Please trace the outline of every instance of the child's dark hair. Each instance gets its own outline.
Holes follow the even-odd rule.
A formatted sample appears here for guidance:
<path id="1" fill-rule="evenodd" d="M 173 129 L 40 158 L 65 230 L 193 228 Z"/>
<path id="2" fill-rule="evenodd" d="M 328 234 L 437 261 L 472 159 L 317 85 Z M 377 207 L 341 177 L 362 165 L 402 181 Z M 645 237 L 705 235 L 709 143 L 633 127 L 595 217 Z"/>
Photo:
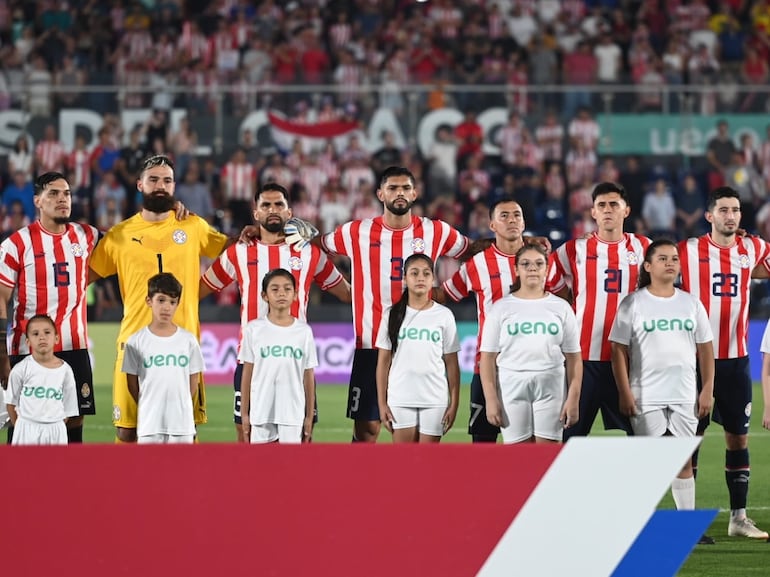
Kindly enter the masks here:
<path id="1" fill-rule="evenodd" d="M 646 250 L 644 258 L 644 262 L 650 264 L 652 263 L 652 259 L 659 248 L 665 246 L 670 246 L 677 248 L 676 244 L 673 240 L 666 238 L 659 238 L 652 242 Z M 648 271 L 647 271 L 643 265 L 640 269 L 636 288 L 641 289 L 651 284 L 651 277 Z"/>
<path id="2" fill-rule="evenodd" d="M 391 344 L 391 353 L 395 354 L 398 344 L 398 335 L 404 320 L 408 303 L 408 289 L 405 287 L 399 300 L 394 303 L 391 308 L 388 320 L 388 334 Z M 406 259 L 403 265 L 403 275 L 405 276 L 408 269 L 412 264 L 420 260 L 428 264 L 431 272 L 434 272 L 434 263 L 428 256 L 422 253 L 414 253 Z"/>
<path id="3" fill-rule="evenodd" d="M 613 193 L 619 194 L 622 200 L 628 204 L 629 202 L 628 195 L 624 187 L 616 183 L 607 181 L 597 184 L 592 191 L 592 201 L 595 201 L 598 196 Z"/>
<path id="4" fill-rule="evenodd" d="M 262 283 L 262 292 L 266 293 L 270 282 L 275 278 L 280 277 L 284 277 L 289 280 L 290 280 L 295 291 L 296 291 L 296 280 L 294 276 L 288 270 L 281 268 L 276 268 L 269 271 L 264 277 Z"/>
<path id="5" fill-rule="evenodd" d="M 47 172 L 42 174 L 35 179 L 34 186 L 34 195 L 36 196 L 42 193 L 45 188 L 53 182 L 60 179 L 67 181 L 65 175 L 59 172 L 51 171 L 53 172 Z"/>
<path id="6" fill-rule="evenodd" d="M 28 338 L 29 334 L 29 328 L 30 324 L 36 321 L 43 321 L 49 323 L 53 328 L 55 334 L 58 334 L 58 330 L 52 318 L 45 314 L 37 314 L 29 318 L 26 322 L 25 330 L 25 334 Z"/>
<path id="7" fill-rule="evenodd" d="M 713 212 L 714 209 L 718 200 L 722 198 L 735 198 L 740 200 L 740 195 L 736 190 L 728 186 L 722 186 L 716 188 L 709 193 L 707 207 L 707 212 Z"/>
<path id="8" fill-rule="evenodd" d="M 148 282 L 148 298 L 152 299 L 153 296 L 157 294 L 163 294 L 169 297 L 178 299 L 181 297 L 182 289 L 181 283 L 170 273 L 159 273 L 150 278 Z"/>
<path id="9" fill-rule="evenodd" d="M 516 252 L 515 257 L 516 267 L 518 265 L 521 255 L 530 250 L 533 250 L 541 255 L 546 259 L 546 268 L 548 264 L 548 253 L 544 247 L 536 243 L 528 244 L 526 243 Z M 517 291 L 521 288 L 521 282 L 519 274 L 509 289 L 511 294 Z"/>

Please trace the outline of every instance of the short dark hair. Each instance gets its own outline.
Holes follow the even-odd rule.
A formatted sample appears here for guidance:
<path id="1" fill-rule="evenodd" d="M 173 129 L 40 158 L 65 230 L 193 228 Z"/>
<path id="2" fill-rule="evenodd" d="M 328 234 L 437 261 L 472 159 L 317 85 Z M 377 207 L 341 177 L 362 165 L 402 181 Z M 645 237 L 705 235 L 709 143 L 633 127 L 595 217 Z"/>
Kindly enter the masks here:
<path id="1" fill-rule="evenodd" d="M 412 185 L 415 186 L 416 182 L 415 178 L 413 174 L 408 168 L 401 166 L 390 166 L 385 169 L 381 175 L 380 180 L 380 188 L 384 185 L 387 180 L 392 177 L 406 176 L 410 178 Z"/>
<path id="2" fill-rule="evenodd" d="M 169 273 L 159 273 L 148 279 L 148 298 L 152 298 L 155 294 L 163 294 L 171 298 L 180 298 L 183 287 L 173 274 Z"/>
<path id="3" fill-rule="evenodd" d="M 613 193 L 617 193 L 628 205 L 628 195 L 624 187 L 618 183 L 606 181 L 608 182 L 601 182 L 595 186 L 592 192 L 592 201 L 595 201 L 598 196 Z"/>
<path id="4" fill-rule="evenodd" d="M 26 321 L 25 330 L 25 335 L 29 337 L 29 327 L 32 322 L 37 321 L 44 321 L 49 323 L 53 327 L 55 335 L 59 333 L 55 323 L 51 317 L 45 314 L 36 314 L 30 318 Z"/>
<path id="5" fill-rule="evenodd" d="M 34 195 L 38 195 L 42 193 L 46 187 L 50 185 L 52 182 L 60 179 L 67 180 L 64 174 L 55 171 L 51 171 L 42 174 L 35 179 L 34 186 Z"/>
<path id="6" fill-rule="evenodd" d="M 489 211 L 489 216 L 491 221 L 493 218 L 494 212 L 498 205 L 505 203 L 515 203 L 521 207 L 521 206 L 518 202 L 514 197 L 509 195 L 505 195 L 496 199 L 490 206 Z"/>
<path id="7" fill-rule="evenodd" d="M 142 164 L 141 173 L 142 174 L 147 170 L 160 166 L 167 166 L 174 170 L 175 170 L 175 166 L 172 160 L 168 156 L 160 154 L 152 155 L 145 158 Z"/>
<path id="8" fill-rule="evenodd" d="M 262 292 L 266 293 L 269 285 L 272 279 L 279 277 L 283 277 L 291 281 L 293 287 L 296 292 L 296 281 L 295 277 L 291 273 L 291 272 L 283 268 L 276 268 L 269 271 L 264 277 L 262 283 Z"/>
<path id="9" fill-rule="evenodd" d="M 722 198 L 737 198 L 740 202 L 740 194 L 734 189 L 728 186 L 722 186 L 716 188 L 709 193 L 707 205 L 707 211 L 712 212 L 718 200 Z"/>
<path id="10" fill-rule="evenodd" d="M 255 203 L 257 203 L 262 193 L 266 192 L 273 191 L 281 193 L 286 201 L 287 207 L 290 203 L 290 198 L 288 190 L 283 186 L 275 182 L 268 182 L 259 187 L 256 192 L 254 198 Z"/>

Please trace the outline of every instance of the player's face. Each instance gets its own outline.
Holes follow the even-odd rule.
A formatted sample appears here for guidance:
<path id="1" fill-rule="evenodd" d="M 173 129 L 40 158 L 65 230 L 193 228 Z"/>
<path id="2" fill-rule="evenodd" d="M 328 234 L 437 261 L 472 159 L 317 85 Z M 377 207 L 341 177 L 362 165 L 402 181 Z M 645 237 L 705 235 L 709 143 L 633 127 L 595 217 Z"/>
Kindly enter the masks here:
<path id="1" fill-rule="evenodd" d="M 630 208 L 618 192 L 611 192 L 610 193 L 599 195 L 594 202 L 592 208 L 591 213 L 600 231 L 614 231 L 622 228 L 623 222 L 630 212 Z"/>
<path id="2" fill-rule="evenodd" d="M 680 263 L 677 247 L 665 245 L 657 248 L 655 252 L 651 257 L 650 262 L 644 262 L 644 268 L 649 273 L 652 280 L 657 282 L 673 284 L 680 272 Z"/>
<path id="3" fill-rule="evenodd" d="M 277 191 L 265 191 L 260 194 L 257 201 L 257 205 L 254 211 L 254 220 L 264 229 L 272 233 L 277 233 L 282 231 L 285 223 L 293 215 L 283 194 Z"/>
<path id="4" fill-rule="evenodd" d="M 522 286 L 534 288 L 541 288 L 544 286 L 547 268 L 547 259 L 541 253 L 534 249 L 525 251 L 518 257 L 516 265 L 516 271 L 518 276 L 521 280 Z"/>
<path id="5" fill-rule="evenodd" d="M 411 262 L 405 273 L 405 280 L 406 286 L 410 293 L 419 296 L 423 296 L 429 293 L 432 289 L 434 276 L 430 266 L 424 261 L 419 259 Z"/>
<path id="6" fill-rule="evenodd" d="M 54 347 L 59 341 L 59 337 L 52 323 L 46 320 L 34 320 L 29 323 L 26 332 L 26 339 L 31 351 L 42 354 L 50 353 Z"/>
<path id="7" fill-rule="evenodd" d="M 175 188 L 174 171 L 167 165 L 161 165 L 150 168 L 144 171 L 137 183 L 138 189 L 142 192 L 143 198 L 143 207 L 150 212 L 163 213 L 173 209 L 175 204 L 174 195 Z"/>
<path id="8" fill-rule="evenodd" d="M 406 215 L 410 210 L 416 199 L 417 195 L 416 190 L 412 181 L 409 177 L 405 176 L 393 176 L 388 178 L 377 191 L 377 195 L 380 201 L 384 204 L 386 211 L 398 216 Z"/>
<path id="9" fill-rule="evenodd" d="M 71 214 L 71 193 L 69 185 L 65 179 L 57 179 L 46 186 L 44 190 L 33 198 L 34 204 L 40 211 L 40 218 L 44 225 L 47 222 L 52 222 L 56 224 L 64 224 L 68 222 Z"/>
<path id="10" fill-rule="evenodd" d="M 276 276 L 269 281 L 266 292 L 262 292 L 262 298 L 268 303 L 270 311 L 284 311 L 290 308 L 297 297 L 294 285 L 289 279 L 284 276 Z"/>
<path id="11" fill-rule="evenodd" d="M 525 223 L 522 210 L 519 204 L 515 202 L 500 203 L 496 206 L 493 214 L 493 218 L 490 223 L 490 229 L 494 232 L 496 236 L 508 241 L 516 241 L 521 239 L 522 234 L 525 229 Z"/>
<path id="12" fill-rule="evenodd" d="M 152 311 L 153 319 L 162 323 L 171 323 L 179 304 L 179 298 L 170 296 L 162 293 L 155 293 L 152 297 L 148 297 L 146 301 Z"/>
<path id="13" fill-rule="evenodd" d="M 741 211 L 739 198 L 721 198 L 716 201 L 713 211 L 707 211 L 705 217 L 712 225 L 712 231 L 725 236 L 734 236 L 739 228 L 741 219 Z"/>

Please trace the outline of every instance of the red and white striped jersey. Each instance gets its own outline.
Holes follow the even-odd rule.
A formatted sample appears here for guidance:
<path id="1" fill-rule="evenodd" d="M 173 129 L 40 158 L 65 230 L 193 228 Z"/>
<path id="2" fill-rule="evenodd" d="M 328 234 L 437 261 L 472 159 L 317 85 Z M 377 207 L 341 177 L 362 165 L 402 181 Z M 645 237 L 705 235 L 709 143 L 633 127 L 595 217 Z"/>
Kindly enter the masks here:
<path id="1" fill-rule="evenodd" d="M 314 281 L 323 290 L 328 290 L 341 282 L 343 277 L 326 255 L 316 246 L 308 245 L 298 252 L 285 243 L 271 245 L 260 243 L 249 245 L 237 243 L 230 246 L 215 260 L 202 277 L 202 281 L 217 293 L 233 282 L 237 282 L 241 297 L 241 328 L 250 321 L 265 316 L 268 311 L 268 305 L 261 297 L 263 279 L 267 273 L 276 268 L 283 268 L 291 272 L 297 283 L 297 299 L 292 306 L 291 315 L 303 321 L 307 321 L 307 308 L 311 285 Z"/>
<path id="2" fill-rule="evenodd" d="M 383 316 L 383 311 L 400 298 L 403 291 L 403 263 L 412 253 L 423 253 L 435 261 L 440 256 L 458 257 L 466 248 L 468 240 L 446 222 L 413 216 L 410 226 L 396 231 L 386 226 L 381 215 L 373 219 L 358 220 L 347 223 L 322 237 L 322 246 L 331 254 L 348 256 L 351 261 L 351 288 L 353 296 L 353 313 L 356 348 L 373 349 Z"/>
<path id="3" fill-rule="evenodd" d="M 457 302 L 475 292 L 476 297 L 478 324 L 478 334 L 474 372 L 478 372 L 480 355 L 479 350 L 486 314 L 492 304 L 510 293 L 512 285 L 516 279 L 515 264 L 515 255 L 509 255 L 499 250 L 496 246 L 492 245 L 461 265 L 460 269 L 448 280 L 443 283 L 443 288 L 445 292 L 453 301 Z"/>
<path id="4" fill-rule="evenodd" d="M 600 128 L 597 122 L 591 118 L 584 120 L 576 118 L 571 120 L 568 126 L 568 134 L 571 139 L 579 140 L 583 141 L 589 150 L 596 150 L 600 136 Z"/>
<path id="5" fill-rule="evenodd" d="M 317 205 L 320 203 L 321 191 L 328 181 L 328 177 L 322 168 L 317 165 L 307 164 L 299 168 L 299 181 L 305 188 L 307 192 L 308 198 L 313 204 Z"/>
<path id="6" fill-rule="evenodd" d="M 714 354 L 717 359 L 739 358 L 748 355 L 747 343 L 751 272 L 759 264 L 767 265 L 766 260 L 770 255 L 770 244 L 756 237 L 738 237 L 731 247 L 720 247 L 708 234 L 695 238 L 691 238 L 678 244 L 681 264 L 682 288 L 700 299 L 709 316 L 714 337 Z"/>
<path id="7" fill-rule="evenodd" d="M 254 185 L 256 177 L 254 166 L 249 163 L 240 163 L 228 162 L 222 170 L 220 177 L 223 187 L 225 199 L 229 201 L 251 201 L 253 198 Z"/>
<path id="8" fill-rule="evenodd" d="M 70 183 L 75 188 L 87 188 L 91 186 L 91 156 L 90 152 L 84 149 L 80 150 L 76 149 L 69 154 L 67 163 L 70 173 Z"/>
<path id="9" fill-rule="evenodd" d="M 30 352 L 24 336 L 25 320 L 36 314 L 47 314 L 53 319 L 60 335 L 60 341 L 55 347 L 55 351 L 87 349 L 86 312 L 86 292 L 90 257 L 100 234 L 95 227 L 73 223 L 68 224 L 65 233 L 55 234 L 46 231 L 38 221 L 14 233 L 0 244 L 0 283 L 13 289 L 13 302 L 14 314 L 12 324 L 10 354 L 26 354 Z"/>
<path id="10" fill-rule="evenodd" d="M 340 49 L 348 45 L 352 37 L 352 29 L 349 23 L 335 23 L 330 27 L 329 32 L 330 43 L 333 49 Z"/>
<path id="11" fill-rule="evenodd" d="M 542 150 L 546 160 L 553 160 L 560 161 L 562 158 L 562 145 L 564 133 L 563 125 L 559 124 L 552 125 L 544 124 L 537 127 L 535 133 L 535 137 L 536 141 Z"/>
<path id="12" fill-rule="evenodd" d="M 501 150 L 501 156 L 504 163 L 511 164 L 515 164 L 518 152 L 522 145 L 523 137 L 523 133 L 527 128 L 520 124 L 513 125 L 507 124 L 502 127 L 498 133 L 497 140 Z"/>
<path id="13" fill-rule="evenodd" d="M 566 156 L 565 161 L 567 172 L 567 180 L 569 185 L 573 187 L 583 184 L 585 180 L 593 183 L 597 165 L 597 158 L 594 152 L 588 151 L 570 150 Z"/>
<path id="14" fill-rule="evenodd" d="M 604 242 L 595 234 L 587 239 L 576 239 L 568 241 L 551 254 L 546 288 L 552 292 L 557 292 L 567 285 L 571 289 L 573 296 L 573 305 L 580 328 L 580 341 L 583 360 L 591 361 L 611 361 L 609 334 L 618 307 L 623 298 L 636 288 L 639 271 L 643 263 L 645 251 L 652 241 L 646 237 L 626 233 L 619 242 Z"/>
<path id="15" fill-rule="evenodd" d="M 133 30 L 127 32 L 123 38 L 123 44 L 127 46 L 130 59 L 135 62 L 143 61 L 146 57 L 148 52 L 153 46 L 153 42 L 149 32 L 145 30 Z"/>
<path id="16" fill-rule="evenodd" d="M 63 143 L 55 140 L 43 140 L 38 143 L 35 150 L 35 153 L 38 165 L 37 170 L 38 174 L 52 171 L 63 172 L 66 153 Z"/>

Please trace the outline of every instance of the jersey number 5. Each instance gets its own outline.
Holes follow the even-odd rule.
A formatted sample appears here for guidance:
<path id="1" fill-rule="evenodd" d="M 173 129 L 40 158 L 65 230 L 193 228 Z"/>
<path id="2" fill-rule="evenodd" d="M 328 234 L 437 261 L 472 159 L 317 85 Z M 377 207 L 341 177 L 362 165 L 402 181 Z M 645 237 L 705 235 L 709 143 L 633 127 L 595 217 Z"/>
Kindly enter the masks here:
<path id="1" fill-rule="evenodd" d="M 606 276 L 604 282 L 604 291 L 607 293 L 619 293 L 622 289 L 622 270 L 618 269 L 606 269 L 605 272 Z"/>
<path id="2" fill-rule="evenodd" d="M 712 295 L 718 297 L 736 297 L 738 293 L 738 275 L 733 273 L 714 273 L 712 277 L 714 281 L 712 284 Z"/>
<path id="3" fill-rule="evenodd" d="M 54 287 L 64 287 L 70 285 L 70 275 L 68 269 L 68 262 L 56 262 L 52 264 L 53 270 L 53 275 Z"/>

